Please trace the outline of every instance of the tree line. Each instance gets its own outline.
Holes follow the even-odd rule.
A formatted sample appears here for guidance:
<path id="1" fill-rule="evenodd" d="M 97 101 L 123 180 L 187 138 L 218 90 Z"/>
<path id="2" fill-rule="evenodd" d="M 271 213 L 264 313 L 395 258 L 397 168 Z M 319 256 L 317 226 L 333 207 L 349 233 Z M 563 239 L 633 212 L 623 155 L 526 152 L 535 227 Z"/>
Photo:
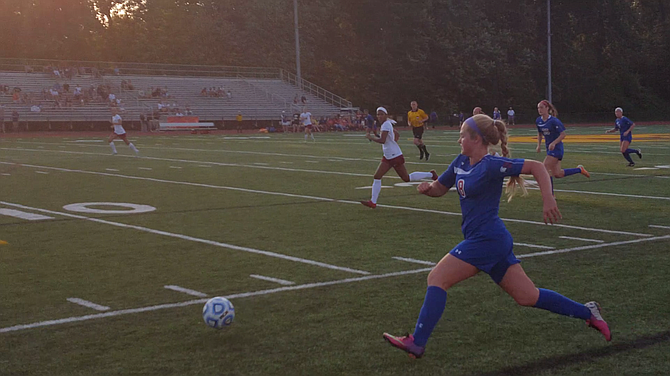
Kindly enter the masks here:
<path id="1" fill-rule="evenodd" d="M 431 0 L 411 1 L 389 0 L 299 0 L 299 9 L 302 74 L 304 78 L 347 98 L 357 105 L 371 108 L 382 103 L 400 114 L 414 98 L 425 108 L 446 114 L 458 109 L 465 110 L 479 105 L 489 113 L 494 105 L 504 109 L 510 106 L 531 113 L 539 100 L 547 97 L 547 0 Z M 278 67 L 295 71 L 295 49 L 292 0 L 1 0 L 0 8 L 0 49 L 2 57 Z M 666 0 L 553 0 L 551 9 L 553 101 L 564 114 L 610 113 L 617 105 L 646 118 L 662 118 L 670 101 L 670 4 Z"/>

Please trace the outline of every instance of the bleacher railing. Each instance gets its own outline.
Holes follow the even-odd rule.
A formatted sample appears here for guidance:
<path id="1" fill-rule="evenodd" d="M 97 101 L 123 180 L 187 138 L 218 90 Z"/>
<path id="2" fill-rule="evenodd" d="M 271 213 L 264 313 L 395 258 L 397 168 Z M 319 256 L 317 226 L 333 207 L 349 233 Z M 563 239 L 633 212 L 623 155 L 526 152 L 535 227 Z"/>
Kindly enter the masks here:
<path id="1" fill-rule="evenodd" d="M 47 67 L 58 67 L 62 68 L 71 67 L 84 68 L 87 73 L 105 75 L 119 74 L 126 75 L 140 75 L 181 76 L 226 77 L 234 77 L 279 79 L 281 70 L 277 68 L 198 65 L 172 64 L 113 62 L 43 59 L 22 59 L 0 58 L 0 71 L 29 72 L 42 72 L 47 73 Z"/>
<path id="2" fill-rule="evenodd" d="M 297 87 L 301 90 L 322 99 L 331 104 L 340 108 L 351 108 L 353 103 L 321 87 L 301 78 L 299 78 L 294 74 L 280 68 L 280 76 L 281 80 Z"/>

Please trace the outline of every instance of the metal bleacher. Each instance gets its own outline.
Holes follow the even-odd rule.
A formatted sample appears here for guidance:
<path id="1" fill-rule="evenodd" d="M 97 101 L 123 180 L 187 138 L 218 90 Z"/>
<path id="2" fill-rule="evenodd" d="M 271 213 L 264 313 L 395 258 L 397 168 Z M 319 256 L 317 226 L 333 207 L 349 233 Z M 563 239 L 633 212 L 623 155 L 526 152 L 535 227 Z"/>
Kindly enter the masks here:
<path id="1" fill-rule="evenodd" d="M 108 121 L 110 114 L 109 101 L 99 100 L 84 104 L 74 103 L 66 108 L 58 108 L 51 99 L 44 99 L 41 94 L 43 90 L 51 88 L 56 84 L 69 84 L 71 94 L 75 86 L 79 85 L 85 90 L 92 86 L 106 85 L 120 99 L 124 120 L 137 121 L 141 113 L 147 115 L 157 111 L 158 103 L 175 104 L 183 112 L 187 106 L 202 121 L 231 121 L 240 112 L 245 120 L 277 120 L 283 111 L 294 113 L 306 108 L 315 116 L 331 116 L 351 107 L 350 102 L 330 92 L 281 69 L 182 65 L 65 61 L 0 59 L 0 85 L 6 85 L 11 90 L 8 94 L 0 94 L 0 105 L 4 105 L 5 121 L 14 110 L 19 112 L 21 121 L 34 122 L 83 122 Z M 71 78 L 57 78 L 46 66 L 79 67 Z M 233 96 L 211 97 L 201 95 L 201 89 L 222 86 L 225 92 L 230 91 Z M 16 87 L 20 88 L 22 94 L 29 93 L 32 98 L 31 103 L 14 103 L 11 92 Z M 167 88 L 170 97 L 151 97 L 151 88 Z M 40 105 L 42 112 L 31 112 L 30 107 L 34 104 Z M 124 80 L 132 83 L 132 91 L 122 85 Z M 299 99 L 306 97 L 306 105 Z M 297 96 L 298 104 L 293 102 Z"/>

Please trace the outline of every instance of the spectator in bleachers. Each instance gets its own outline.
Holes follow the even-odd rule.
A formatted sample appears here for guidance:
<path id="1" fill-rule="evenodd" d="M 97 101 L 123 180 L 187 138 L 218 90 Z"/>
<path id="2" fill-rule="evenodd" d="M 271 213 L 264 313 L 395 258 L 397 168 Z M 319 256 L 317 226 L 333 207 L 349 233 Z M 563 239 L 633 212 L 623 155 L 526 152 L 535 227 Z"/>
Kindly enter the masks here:
<path id="1" fill-rule="evenodd" d="M 201 96 L 208 96 L 208 89 L 205 87 L 201 90 L 200 95 Z"/>
<path id="2" fill-rule="evenodd" d="M 175 112 L 175 116 L 182 117 L 185 115 L 178 109 L 176 109 Z"/>
<path id="3" fill-rule="evenodd" d="M 301 100 L 302 104 L 307 104 L 307 101 L 308 103 L 306 96 L 304 94 L 301 96 Z"/>
<path id="4" fill-rule="evenodd" d="M 38 105 L 33 105 L 32 107 L 31 105 L 30 111 L 33 112 L 37 113 L 41 112 L 41 107 Z"/>
<path id="5" fill-rule="evenodd" d="M 116 99 L 116 97 L 114 93 L 109 93 L 108 98 L 110 102 L 111 103 L 115 103 Z"/>
<path id="6" fill-rule="evenodd" d="M 139 117 L 140 121 L 141 128 L 141 132 L 148 132 L 148 123 L 146 117 L 144 113 L 141 113 Z"/>
<path id="7" fill-rule="evenodd" d="M 187 105 L 185 109 L 185 115 L 188 116 L 192 116 L 193 114 L 193 112 L 188 105 Z"/>
<path id="8" fill-rule="evenodd" d="M 293 101 L 293 103 L 297 105 L 299 100 L 299 95 L 297 94 L 295 94 Z"/>
<path id="9" fill-rule="evenodd" d="M 12 111 L 11 118 L 12 116 L 13 130 L 14 132 L 18 132 L 19 126 L 19 118 L 20 116 L 17 110 L 16 109 Z"/>
<path id="10" fill-rule="evenodd" d="M 227 98 L 229 99 L 232 99 L 232 94 L 230 90 L 228 90 L 226 96 L 227 94 Z"/>
<path id="11" fill-rule="evenodd" d="M 77 85 L 74 90 L 74 99 L 78 101 L 81 99 L 82 95 L 82 89 L 80 85 Z"/>
<path id="12" fill-rule="evenodd" d="M 2 133 L 6 133 L 5 127 L 5 123 L 4 121 L 5 117 L 4 110 L 5 112 L 5 108 L 1 103 L 0 106 L 0 128 L 2 132 Z"/>

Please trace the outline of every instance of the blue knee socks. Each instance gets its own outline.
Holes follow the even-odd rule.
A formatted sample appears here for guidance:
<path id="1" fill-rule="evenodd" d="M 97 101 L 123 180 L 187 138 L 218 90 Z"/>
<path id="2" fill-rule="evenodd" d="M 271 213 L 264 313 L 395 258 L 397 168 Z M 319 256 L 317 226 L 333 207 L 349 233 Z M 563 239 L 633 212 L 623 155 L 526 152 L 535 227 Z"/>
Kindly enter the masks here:
<path id="1" fill-rule="evenodd" d="M 633 161 L 629 154 L 628 149 L 626 152 L 622 153 L 624 157 L 629 163 L 633 163 Z"/>
<path id="2" fill-rule="evenodd" d="M 569 176 L 575 174 L 581 173 L 581 169 L 579 168 L 570 168 L 562 170 L 564 171 L 564 176 Z"/>
<path id="3" fill-rule="evenodd" d="M 423 305 L 418 318 L 413 336 L 414 336 L 414 343 L 419 346 L 425 346 L 429 337 L 438 321 L 439 321 L 445 308 L 447 297 L 446 291 L 439 287 L 435 286 L 428 286 Z"/>
<path id="4" fill-rule="evenodd" d="M 585 320 L 590 319 L 591 313 L 587 307 L 551 290 L 539 288 L 539 297 L 534 307 L 550 311 L 561 315 L 579 318 Z"/>

